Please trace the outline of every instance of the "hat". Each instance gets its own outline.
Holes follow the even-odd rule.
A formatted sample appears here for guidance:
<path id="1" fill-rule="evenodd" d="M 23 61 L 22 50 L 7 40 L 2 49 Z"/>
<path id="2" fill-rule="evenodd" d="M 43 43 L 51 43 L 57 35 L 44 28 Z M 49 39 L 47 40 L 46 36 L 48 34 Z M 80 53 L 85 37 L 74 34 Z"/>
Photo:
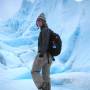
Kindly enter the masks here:
<path id="1" fill-rule="evenodd" d="M 41 19 L 45 21 L 46 21 L 46 18 L 44 13 L 41 13 L 38 17 L 37 19 Z"/>

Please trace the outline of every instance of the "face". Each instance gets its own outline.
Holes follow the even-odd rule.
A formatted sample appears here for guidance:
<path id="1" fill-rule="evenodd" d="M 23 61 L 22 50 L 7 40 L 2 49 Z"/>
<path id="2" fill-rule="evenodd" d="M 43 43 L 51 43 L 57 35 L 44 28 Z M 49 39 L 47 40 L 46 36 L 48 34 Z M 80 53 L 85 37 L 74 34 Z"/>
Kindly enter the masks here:
<path id="1" fill-rule="evenodd" d="M 41 19 L 39 19 L 36 21 L 36 25 L 39 27 L 42 27 L 43 25 L 43 23 Z"/>

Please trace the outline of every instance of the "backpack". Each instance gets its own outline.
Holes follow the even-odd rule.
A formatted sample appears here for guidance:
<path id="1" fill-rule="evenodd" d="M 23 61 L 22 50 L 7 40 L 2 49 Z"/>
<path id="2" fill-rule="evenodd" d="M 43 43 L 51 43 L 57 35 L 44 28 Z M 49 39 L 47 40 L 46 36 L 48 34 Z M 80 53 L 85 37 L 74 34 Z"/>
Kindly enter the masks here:
<path id="1" fill-rule="evenodd" d="M 49 53 L 53 56 L 55 56 L 59 55 L 61 51 L 62 43 L 60 36 L 56 33 L 51 30 L 50 29 L 50 34 L 49 45 L 48 49 Z"/>

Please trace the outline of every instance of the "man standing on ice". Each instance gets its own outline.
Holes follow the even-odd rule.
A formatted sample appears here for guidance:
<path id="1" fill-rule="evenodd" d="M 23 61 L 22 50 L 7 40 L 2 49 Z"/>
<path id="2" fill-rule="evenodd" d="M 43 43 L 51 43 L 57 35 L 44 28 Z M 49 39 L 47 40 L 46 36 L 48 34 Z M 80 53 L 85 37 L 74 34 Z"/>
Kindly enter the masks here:
<path id="1" fill-rule="evenodd" d="M 50 67 L 52 62 L 51 57 L 51 56 L 48 52 L 48 48 L 49 42 L 50 32 L 46 22 L 46 19 L 44 13 L 41 13 L 38 17 L 36 21 L 36 25 L 40 28 L 40 33 L 38 39 L 38 53 L 33 64 L 32 71 L 31 72 L 33 80 L 35 84 L 38 89 L 39 90 L 51 90 L 50 74 Z"/>

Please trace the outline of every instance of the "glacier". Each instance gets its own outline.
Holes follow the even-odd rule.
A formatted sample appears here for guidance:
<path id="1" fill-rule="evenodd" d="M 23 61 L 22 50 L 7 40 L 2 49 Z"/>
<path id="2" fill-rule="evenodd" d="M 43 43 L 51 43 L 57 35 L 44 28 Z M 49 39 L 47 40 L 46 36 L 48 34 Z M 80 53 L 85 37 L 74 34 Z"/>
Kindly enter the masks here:
<path id="1" fill-rule="evenodd" d="M 0 88 L 2 90 L 9 90 L 7 89 L 14 90 L 33 90 L 31 89 L 37 90 L 32 80 L 31 73 L 32 64 L 37 53 L 37 43 L 39 32 L 38 28 L 36 27 L 36 23 L 35 21 L 38 15 L 42 12 L 44 12 L 46 16 L 48 25 L 51 29 L 60 35 L 62 40 L 62 50 L 60 55 L 56 57 L 55 56 L 55 61 L 53 63 L 51 68 L 51 72 L 52 90 L 61 90 L 59 89 L 66 90 L 90 90 L 90 53 L 89 55 L 90 49 L 90 22 L 89 17 L 90 19 L 90 11 L 89 13 L 90 5 L 90 0 L 36 0 L 32 1 L 28 0 L 22 0 L 21 6 L 19 10 L 11 17 L 5 21 L 0 20 L 0 85 L 1 83 Z M 31 88 L 30 86 L 31 83 Z"/>

